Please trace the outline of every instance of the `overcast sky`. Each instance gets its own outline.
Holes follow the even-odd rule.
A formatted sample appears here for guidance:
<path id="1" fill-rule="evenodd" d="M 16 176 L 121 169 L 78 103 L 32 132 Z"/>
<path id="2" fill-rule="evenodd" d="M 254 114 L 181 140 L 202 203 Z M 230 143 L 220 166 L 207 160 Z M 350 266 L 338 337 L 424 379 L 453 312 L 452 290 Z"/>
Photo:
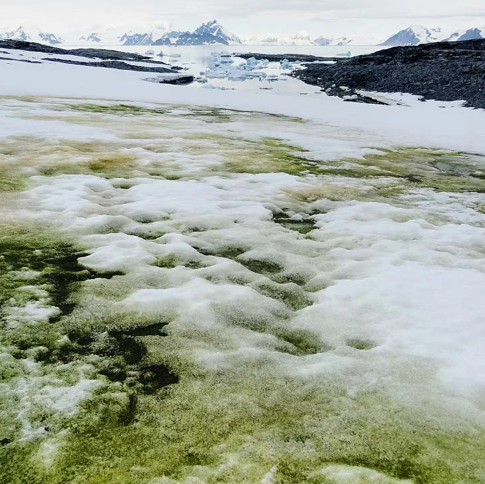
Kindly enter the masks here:
<path id="1" fill-rule="evenodd" d="M 96 24 L 125 24 L 150 21 L 167 21 L 182 29 L 192 29 L 202 22 L 216 18 L 228 29 L 243 37 L 256 34 L 277 33 L 291 34 L 304 30 L 312 34 L 321 34 L 330 36 L 349 35 L 385 36 L 413 24 L 422 24 L 428 26 L 485 26 L 485 0 L 479 0 L 188 0 L 0 0 L 1 12 L 0 24 L 11 26 L 24 23 L 66 31 L 67 27 L 79 28 Z"/>

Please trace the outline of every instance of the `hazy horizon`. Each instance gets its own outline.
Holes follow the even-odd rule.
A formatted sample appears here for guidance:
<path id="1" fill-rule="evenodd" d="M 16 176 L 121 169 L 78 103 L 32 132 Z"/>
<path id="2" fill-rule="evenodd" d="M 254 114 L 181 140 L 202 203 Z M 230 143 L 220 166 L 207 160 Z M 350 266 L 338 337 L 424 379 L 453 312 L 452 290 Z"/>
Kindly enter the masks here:
<path id="1" fill-rule="evenodd" d="M 0 23 L 2 27 L 13 27 L 23 25 L 34 25 L 61 33 L 97 26 L 102 27 L 151 23 L 169 23 L 179 29 L 192 30 L 202 23 L 215 18 L 229 30 L 244 38 L 258 35 L 277 34 L 291 36 L 298 32 L 305 31 L 312 35 L 338 36 L 347 35 L 373 37 L 384 37 L 412 25 L 424 25 L 428 27 L 463 28 L 485 25 L 485 7 L 478 0 L 463 0 L 459 3 L 449 1 L 429 0 L 424 4 L 419 0 L 409 0 L 404 6 L 402 2 L 379 0 L 367 1 L 364 7 L 358 0 L 349 0 L 344 3 L 331 0 L 317 2 L 310 0 L 288 0 L 284 1 L 268 0 L 250 0 L 242 4 L 233 0 L 210 0 L 202 3 L 192 0 L 181 0 L 174 5 L 164 6 L 155 0 L 139 0 L 134 7 L 133 2 L 125 0 L 83 0 L 82 5 L 73 1 L 46 0 L 41 2 L 34 0 L 3 0 L 3 17 Z"/>

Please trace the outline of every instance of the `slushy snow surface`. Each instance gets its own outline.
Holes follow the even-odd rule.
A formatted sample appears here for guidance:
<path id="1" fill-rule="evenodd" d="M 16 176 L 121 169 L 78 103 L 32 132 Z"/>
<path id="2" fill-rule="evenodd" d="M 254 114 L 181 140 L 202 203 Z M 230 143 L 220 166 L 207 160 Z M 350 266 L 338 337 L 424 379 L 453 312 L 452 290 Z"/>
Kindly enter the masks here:
<path id="1" fill-rule="evenodd" d="M 424 137 L 411 127 L 401 137 L 370 129 L 278 115 L 190 105 L 29 97 L 3 97 L 0 115 L 0 174 L 2 234 L 2 293 L 0 439 L 11 457 L 4 476 L 17 483 L 25 470 L 45 482 L 73 482 L 219 483 L 484 483 L 485 409 L 485 258 L 485 161 L 477 139 L 475 154 L 438 148 L 442 135 L 431 136 L 430 147 L 410 144 Z M 178 378 L 165 385 L 159 382 L 162 367 Z M 135 332 L 155 324 L 163 325 L 163 334 Z M 457 116 L 478 116 L 457 106 Z M 457 147 L 464 140 L 451 140 L 441 148 Z M 65 271 L 66 279 L 55 279 L 56 271 Z M 67 262 L 58 253 L 72 254 Z"/>

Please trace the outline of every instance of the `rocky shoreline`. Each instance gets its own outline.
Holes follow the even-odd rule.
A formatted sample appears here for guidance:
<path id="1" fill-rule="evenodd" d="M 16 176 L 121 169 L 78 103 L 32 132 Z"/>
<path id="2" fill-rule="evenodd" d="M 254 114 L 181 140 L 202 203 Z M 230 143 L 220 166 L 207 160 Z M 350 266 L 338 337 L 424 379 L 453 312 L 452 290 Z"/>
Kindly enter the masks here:
<path id="1" fill-rule="evenodd" d="M 186 74 L 179 74 L 183 67 L 173 66 L 161 61 L 156 61 L 149 57 L 138 54 L 104 49 L 75 49 L 69 50 L 36 43 L 13 40 L 0 40 L 0 48 L 5 49 L 26 51 L 29 52 L 38 52 L 49 56 L 37 61 L 9 58 L 4 56 L 0 59 L 20 62 L 37 63 L 44 61 L 73 65 L 124 70 L 152 73 L 165 74 L 172 74 L 175 76 L 164 79 L 160 78 L 157 82 L 161 83 L 180 84 L 186 84 L 190 83 L 194 80 L 193 76 Z M 69 58 L 60 58 L 55 56 L 69 56 Z M 131 64 L 130 62 L 143 63 L 141 64 Z M 79 60 L 72 59 L 73 56 L 79 58 Z M 9 52 L 3 51 L 5 56 Z"/>
<path id="2" fill-rule="evenodd" d="M 331 61 L 335 62 L 344 60 L 344 57 L 323 57 L 304 54 L 271 54 L 249 53 L 236 53 L 233 55 L 247 60 L 251 58 L 258 60 L 267 60 L 271 62 L 280 62 L 286 60 L 290 62 L 318 62 Z"/>
<path id="3" fill-rule="evenodd" d="M 312 63 L 305 64 L 305 69 L 293 71 L 292 75 L 308 84 L 318 86 L 328 94 L 341 97 L 348 101 L 378 103 L 382 103 L 358 91 L 389 93 L 403 92 L 419 96 L 426 100 L 451 101 L 465 101 L 465 106 L 485 109 L 485 39 L 455 42 L 443 42 L 407 47 L 398 47 L 382 50 L 376 53 L 340 60 L 334 64 Z"/>

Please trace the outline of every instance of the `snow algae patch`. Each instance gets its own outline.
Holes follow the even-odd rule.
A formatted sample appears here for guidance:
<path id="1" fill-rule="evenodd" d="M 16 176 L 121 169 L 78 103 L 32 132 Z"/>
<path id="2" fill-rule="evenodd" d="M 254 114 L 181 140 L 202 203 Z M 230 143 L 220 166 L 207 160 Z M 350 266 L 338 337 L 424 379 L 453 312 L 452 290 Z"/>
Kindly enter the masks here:
<path id="1" fill-rule="evenodd" d="M 484 483 L 485 411 L 483 365 L 485 267 L 484 162 L 480 156 L 419 148 L 382 146 L 373 134 L 258 113 L 168 105 L 9 98 L 0 104 L 0 123 L 10 122 L 0 137 L 0 481 L 12 483 L 271 484 L 412 484 Z"/>

